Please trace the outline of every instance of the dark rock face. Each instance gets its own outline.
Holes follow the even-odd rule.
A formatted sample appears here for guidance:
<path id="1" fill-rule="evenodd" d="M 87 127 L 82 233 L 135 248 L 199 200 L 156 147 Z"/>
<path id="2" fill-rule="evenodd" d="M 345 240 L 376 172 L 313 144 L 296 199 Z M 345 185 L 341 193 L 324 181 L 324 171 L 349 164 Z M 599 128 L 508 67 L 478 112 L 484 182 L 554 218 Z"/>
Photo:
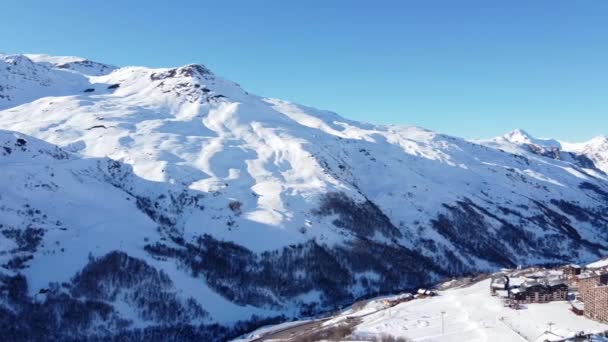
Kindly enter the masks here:
<path id="1" fill-rule="evenodd" d="M 552 159 L 565 161 L 570 162 L 584 169 L 590 169 L 604 173 L 598 169 L 593 160 L 585 155 L 572 152 L 567 152 L 558 147 L 554 147 L 540 146 L 533 144 L 525 144 L 525 145 L 529 151 L 537 155 Z"/>
<path id="2" fill-rule="evenodd" d="M 155 81 L 178 77 L 207 77 L 213 75 L 211 71 L 202 65 L 195 64 L 191 64 L 183 67 L 177 68 L 173 68 L 163 72 L 158 73 L 154 73 L 150 75 L 151 80 Z"/>
<path id="3" fill-rule="evenodd" d="M 225 95 L 215 93 L 210 89 L 204 86 L 202 82 L 209 81 L 214 82 L 215 77 L 211 71 L 202 65 L 191 64 L 183 67 L 170 69 L 162 72 L 158 72 L 150 74 L 150 79 L 157 82 L 156 87 L 160 89 L 162 93 L 170 93 L 191 103 L 200 101 L 205 102 L 215 102 L 222 101 L 226 99 Z"/>
<path id="4" fill-rule="evenodd" d="M 85 74 L 89 74 L 95 76 L 106 75 L 113 71 L 116 67 L 88 60 L 83 60 L 79 61 L 76 61 L 60 64 L 55 67 L 62 69 L 67 69 L 76 70 Z"/>
<path id="5" fill-rule="evenodd" d="M 588 157 L 584 155 L 580 154 L 569 153 L 578 163 L 581 167 L 589 169 L 596 169 L 597 171 L 597 168 L 593 160 L 592 160 Z"/>
<path id="6" fill-rule="evenodd" d="M 210 70 L 204 66 L 199 64 L 192 64 L 184 67 L 179 68 L 178 74 L 188 77 L 197 76 L 201 76 L 208 75 L 212 74 Z"/>
<path id="7" fill-rule="evenodd" d="M 532 144 L 527 144 L 526 146 L 528 147 L 529 151 L 535 154 L 545 157 L 558 160 L 561 160 L 562 158 L 560 149 L 556 147 L 550 147 L 540 146 Z"/>

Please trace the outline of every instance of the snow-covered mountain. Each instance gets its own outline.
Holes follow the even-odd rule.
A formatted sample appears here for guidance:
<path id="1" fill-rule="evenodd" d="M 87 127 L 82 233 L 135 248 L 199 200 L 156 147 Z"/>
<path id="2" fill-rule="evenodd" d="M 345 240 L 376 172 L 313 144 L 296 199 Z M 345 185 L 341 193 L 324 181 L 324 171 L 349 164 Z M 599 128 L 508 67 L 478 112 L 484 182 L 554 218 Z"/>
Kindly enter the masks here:
<path id="1" fill-rule="evenodd" d="M 564 149 L 567 150 L 572 151 L 580 155 L 584 155 L 593 161 L 596 167 L 600 169 L 606 173 L 608 173 L 608 136 L 599 136 L 594 138 L 587 142 L 580 144 L 572 144 L 562 143 Z"/>
<path id="2" fill-rule="evenodd" d="M 594 138 L 587 142 L 579 143 L 575 143 L 561 142 L 554 139 L 541 139 L 533 137 L 528 133 L 521 129 L 517 129 L 500 137 L 495 138 L 490 141 L 480 142 L 496 148 L 502 148 L 512 152 L 523 148 L 524 149 L 535 154 L 559 160 L 563 160 L 578 165 L 583 168 L 601 172 L 608 173 L 608 137 L 604 136 L 599 136 Z"/>
<path id="3" fill-rule="evenodd" d="M 175 68 L 115 67 L 78 58 L 40 55 L 0 55 L 0 191 L 0 321 L 6 336 L 34 339 L 44 336 L 146 339 L 171 336 L 178 339 L 224 340 L 269 321 L 318 313 L 352 302 L 357 297 L 406 289 L 462 274 L 518 265 L 591 261 L 608 253 L 608 151 L 605 137 L 580 146 L 534 138 L 520 130 L 489 141 L 473 142 L 414 127 L 372 125 L 347 120 L 333 113 L 248 93 L 235 83 L 221 78 L 200 64 Z"/>

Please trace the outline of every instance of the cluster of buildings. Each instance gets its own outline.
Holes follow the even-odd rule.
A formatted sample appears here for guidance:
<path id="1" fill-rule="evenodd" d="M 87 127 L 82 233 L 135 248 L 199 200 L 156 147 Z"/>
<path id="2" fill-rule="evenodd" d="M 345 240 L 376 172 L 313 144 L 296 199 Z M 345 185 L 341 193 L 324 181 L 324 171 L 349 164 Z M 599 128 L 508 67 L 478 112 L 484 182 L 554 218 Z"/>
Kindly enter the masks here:
<path id="1" fill-rule="evenodd" d="M 582 314 L 588 318 L 604 322 L 608 322 L 608 266 L 604 266 L 593 268 L 583 268 L 576 265 L 568 265 L 568 274 L 564 269 L 564 274 L 568 279 L 573 290 L 578 292 L 577 298 L 578 302 L 573 302 L 573 310 L 575 313 Z"/>
<path id="2" fill-rule="evenodd" d="M 415 299 L 419 299 L 429 297 L 435 296 L 438 294 L 434 291 L 429 289 L 424 289 L 420 288 L 415 294 L 405 293 L 387 298 L 382 301 L 386 307 L 391 307 L 401 303 L 410 301 Z"/>
<path id="3" fill-rule="evenodd" d="M 417 293 L 414 296 L 414 298 L 422 298 L 431 297 L 436 295 L 436 292 L 432 290 L 426 289 L 420 288 L 422 289 L 418 289 Z"/>
<path id="4" fill-rule="evenodd" d="M 561 272 L 557 272 L 550 270 L 542 270 L 531 269 L 523 271 L 502 272 L 493 276 L 490 286 L 491 294 L 502 298 L 507 306 L 515 308 L 519 308 L 521 304 L 534 303 L 543 303 L 560 300 L 567 300 L 568 297 L 569 287 Z"/>
<path id="5" fill-rule="evenodd" d="M 608 263 L 602 266 L 585 268 L 577 265 L 570 264 L 557 269 L 541 269 L 535 268 L 523 270 L 507 270 L 493 275 L 490 284 L 490 291 L 492 295 L 502 298 L 506 306 L 514 308 L 520 308 L 522 304 L 569 300 L 571 301 L 573 312 L 598 321 L 608 322 Z"/>
<path id="6" fill-rule="evenodd" d="M 414 299 L 414 295 L 413 295 L 409 293 L 405 293 L 400 295 L 385 299 L 382 303 L 387 307 L 391 307 L 399 304 L 405 302 L 407 302 Z"/>

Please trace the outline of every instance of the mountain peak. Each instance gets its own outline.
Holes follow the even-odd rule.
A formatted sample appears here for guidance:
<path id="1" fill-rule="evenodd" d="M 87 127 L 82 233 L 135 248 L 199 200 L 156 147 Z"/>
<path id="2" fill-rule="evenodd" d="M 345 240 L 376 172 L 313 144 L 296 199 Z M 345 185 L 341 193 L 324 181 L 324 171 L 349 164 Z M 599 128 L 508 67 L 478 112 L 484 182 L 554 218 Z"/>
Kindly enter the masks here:
<path id="1" fill-rule="evenodd" d="M 106 75 L 117 69 L 119 67 L 90 60 L 82 57 L 72 56 L 55 56 L 44 54 L 24 54 L 28 59 L 37 64 L 46 66 L 51 68 L 55 68 L 69 70 L 88 76 L 99 76 Z"/>
<path id="2" fill-rule="evenodd" d="M 530 143 L 530 142 L 535 139 L 526 131 L 522 129 L 518 128 L 511 131 L 504 135 L 502 136 L 506 139 L 512 142 L 517 143 Z"/>
<path id="3" fill-rule="evenodd" d="M 201 64 L 188 64 L 179 68 L 178 69 L 188 76 L 193 75 L 201 75 L 199 76 L 214 74 L 207 67 Z"/>
<path id="4" fill-rule="evenodd" d="M 600 135 L 591 139 L 587 144 L 587 145 L 600 146 L 608 145 L 608 136 L 604 135 Z"/>
<path id="5" fill-rule="evenodd" d="M 512 143 L 517 144 L 530 144 L 537 145 L 543 147 L 560 148 L 561 144 L 557 140 L 553 139 L 542 139 L 534 137 L 526 131 L 522 129 L 516 129 L 502 136 L 503 139 Z"/>
<path id="6" fill-rule="evenodd" d="M 0 60 L 4 61 L 6 64 L 15 65 L 20 65 L 27 64 L 31 65 L 35 62 L 33 61 L 26 56 L 22 55 L 14 54 L 0 54 Z"/>
<path id="7" fill-rule="evenodd" d="M 180 77 L 197 78 L 199 79 L 204 78 L 209 78 L 213 76 L 213 74 L 208 68 L 201 64 L 189 64 L 181 67 L 171 68 L 167 70 L 151 74 L 150 77 L 153 80 L 158 80 L 172 78 Z"/>
<path id="8" fill-rule="evenodd" d="M 75 56 L 56 56 L 45 54 L 24 54 L 22 55 L 28 58 L 34 62 L 43 64 L 52 65 L 54 66 L 72 62 L 83 61 L 87 60 L 86 58 Z"/>
<path id="9" fill-rule="evenodd" d="M 608 136 L 603 135 L 599 135 L 584 143 L 577 144 L 575 150 L 589 155 L 603 170 L 608 171 Z"/>

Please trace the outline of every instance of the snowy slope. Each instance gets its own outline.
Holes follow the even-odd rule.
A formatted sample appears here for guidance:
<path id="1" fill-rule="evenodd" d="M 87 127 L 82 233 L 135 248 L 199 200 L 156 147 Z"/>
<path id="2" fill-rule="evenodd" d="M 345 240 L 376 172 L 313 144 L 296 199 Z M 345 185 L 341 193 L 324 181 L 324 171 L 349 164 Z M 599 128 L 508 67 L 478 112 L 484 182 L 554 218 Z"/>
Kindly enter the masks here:
<path id="1" fill-rule="evenodd" d="M 203 324 L 219 320 L 227 322 L 250 318 L 252 314 L 271 316 L 278 314 L 270 310 L 236 305 L 218 295 L 175 264 L 149 257 L 144 249 L 145 245 L 166 240 L 145 204 L 150 201 L 160 204 L 166 198 L 162 214 L 169 219 L 188 211 L 204 211 L 203 196 L 178 186 L 144 180 L 133 174 L 131 167 L 106 158 L 82 158 L 40 140 L 14 132 L 0 130 L 2 179 L 0 201 L 2 216 L 0 227 L 1 264 L 0 285 L 7 287 L 22 275 L 28 282 L 21 295 L 30 297 L 32 301 L 48 300 L 59 301 L 67 294 L 75 298 L 82 296 L 112 304 L 117 316 L 98 326 L 92 325 L 85 333 L 92 334 L 103 332 L 117 323 L 113 320 L 127 319 L 129 328 L 140 328 L 169 323 L 176 317 L 172 310 L 179 310 L 185 321 Z M 8 307 L 21 307 L 23 303 L 11 300 L 10 292 L 4 299 Z M 116 262 L 123 265 L 125 274 L 112 268 L 103 269 Z M 154 296 L 161 296 L 166 306 L 156 307 Z M 143 284 L 136 286 L 122 277 L 133 277 Z M 58 328 L 69 330 L 72 323 L 58 322 Z M 86 288 L 94 285 L 90 282 L 100 283 L 99 288 Z M 118 291 L 111 295 L 102 291 Z M 116 253 L 127 252 L 128 257 Z M 48 327 L 51 331 L 54 326 L 50 322 Z M 139 260 L 145 260 L 145 264 L 138 264 Z M 69 300 L 65 306 L 74 305 Z M 82 280 L 84 274 L 90 277 Z M 50 291 L 41 297 L 43 291 Z M 54 284 L 62 284 L 59 289 Z"/>
<path id="2" fill-rule="evenodd" d="M 588 262 L 608 253 L 608 187 L 601 143 L 575 149 L 553 140 L 536 139 L 521 130 L 491 141 L 473 142 L 414 127 L 384 126 L 352 122 L 332 113 L 280 100 L 253 95 L 198 64 L 175 68 L 115 67 L 80 59 L 39 55 L 17 56 L 1 55 L 0 64 L 0 128 L 44 140 L 45 149 L 60 148 L 70 161 L 47 160 L 30 166 L 29 155 L 15 163 L 8 159 L 1 160 L 15 179 L 0 186 L 12 196 L 0 199 L 9 213 L 26 204 L 43 207 L 46 215 L 73 227 L 56 236 L 45 234 L 41 241 L 47 247 L 58 242 L 68 254 L 36 249 L 18 268 L 3 266 L 8 274 L 23 273 L 31 284 L 30 295 L 49 282 L 74 282 L 73 275 L 90 263 L 88 253 L 99 259 L 117 250 L 166 273 L 185 300 L 192 296 L 207 313 L 205 322 L 231 325 L 256 313 L 259 317 L 309 315 L 350 302 L 359 296 L 414 287 L 454 275 L 522 264 Z M 66 176 L 54 181 L 59 192 L 50 197 L 40 186 L 24 192 L 30 177 L 42 177 L 45 167 L 61 167 Z M 10 215 L 0 215 L 1 223 L 22 231 L 28 224 Z M 119 165 L 129 180 L 116 180 L 106 165 Z M 51 273 L 42 271 L 69 260 L 69 267 Z M 18 255 L 12 247 L 2 247 L 6 260 Z M 139 314 L 131 313 L 133 324 L 144 324 Z M 106 163 L 90 173 L 79 168 Z"/>
<path id="3" fill-rule="evenodd" d="M 490 296 L 489 289 L 490 280 L 485 280 L 467 287 L 442 291 L 438 297 L 432 297 L 410 301 L 365 317 L 362 323 L 356 327 L 356 334 L 363 336 L 380 336 L 384 334 L 408 338 L 414 341 L 510 341 L 528 341 L 561 340 L 567 337 L 572 337 L 579 332 L 596 333 L 608 330 L 608 326 L 575 314 L 570 310 L 571 304 L 565 301 L 554 302 L 543 304 L 528 304 L 525 309 L 516 310 L 505 307 L 499 298 Z M 544 335 L 550 329 L 548 323 L 552 323 L 551 335 Z M 444 329 L 442 334 L 442 312 L 443 311 Z"/>
<path id="4" fill-rule="evenodd" d="M 79 57 L 71 56 L 54 56 L 43 54 L 25 54 L 25 56 L 38 64 L 45 65 L 52 68 L 71 70 L 84 75 L 93 76 L 98 76 L 107 75 L 117 68 L 116 66 L 100 63 Z"/>
<path id="5" fill-rule="evenodd" d="M 584 155 L 591 159 L 599 169 L 603 170 L 606 173 L 608 173 L 608 136 L 598 136 L 585 143 L 579 144 L 563 144 L 565 150 L 576 152 Z"/>
<path id="6" fill-rule="evenodd" d="M 575 143 L 563 142 L 552 139 L 540 139 L 533 137 L 528 133 L 521 129 L 517 129 L 502 136 L 489 141 L 482 141 L 480 142 L 495 147 L 505 149 L 509 151 L 524 149 L 530 152 L 550 158 L 567 161 L 585 168 L 591 169 L 595 169 L 604 173 L 608 173 L 608 137 L 604 136 L 599 136 L 594 138 L 587 142 L 579 143 Z"/>
<path id="7" fill-rule="evenodd" d="M 432 297 L 415 298 L 412 294 L 406 293 L 398 295 L 385 296 L 359 302 L 344 310 L 320 320 L 301 320 L 263 327 L 243 336 L 235 341 L 250 341 L 259 339 L 276 340 L 293 334 L 293 340 L 316 340 L 311 336 L 323 336 L 322 332 L 340 331 L 339 327 L 350 327 L 344 335 L 348 341 L 368 341 L 385 340 L 401 338 L 408 341 L 503 342 L 531 341 L 538 342 L 571 340 L 577 334 L 597 335 L 597 341 L 605 341 L 599 336 L 608 330 L 608 325 L 574 314 L 571 310 L 572 306 L 569 301 L 560 301 L 524 304 L 517 310 L 505 306 L 502 299 L 489 293 L 491 279 L 486 276 L 484 280 L 473 281 L 462 279 L 455 280 L 445 283 L 449 288 L 435 293 Z M 409 298 L 394 305 L 393 303 L 399 298 Z M 291 328 L 290 332 L 283 332 L 287 328 Z M 553 270 L 554 275 L 562 272 Z"/>
<path id="8" fill-rule="evenodd" d="M 83 75 L 64 70 L 49 67 L 45 64 L 37 63 L 22 55 L 0 55 L 0 109 L 5 109 L 35 100 L 42 97 L 49 96 L 60 96 L 72 94 L 83 91 L 88 88 L 88 79 Z"/>

